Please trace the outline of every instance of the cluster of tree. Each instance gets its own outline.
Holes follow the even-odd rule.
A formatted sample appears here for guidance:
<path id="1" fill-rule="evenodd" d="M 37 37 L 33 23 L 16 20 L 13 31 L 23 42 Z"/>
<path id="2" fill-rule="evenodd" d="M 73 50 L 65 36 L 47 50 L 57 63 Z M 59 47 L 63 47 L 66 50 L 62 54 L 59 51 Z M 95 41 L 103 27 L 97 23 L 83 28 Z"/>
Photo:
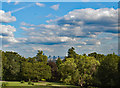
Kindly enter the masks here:
<path id="1" fill-rule="evenodd" d="M 45 79 L 48 81 L 54 81 L 63 82 L 67 84 L 70 84 L 82 86 L 119 86 L 120 80 L 120 58 L 117 54 L 116 56 L 115 53 L 106 55 L 106 56 L 102 54 L 97 54 L 96 52 L 85 55 L 87 54 L 80 55 L 76 53 L 74 48 L 73 47 L 68 50 L 68 56 L 64 57 L 66 58 L 62 60 L 59 58 L 55 61 L 48 60 L 47 56 L 45 55 L 43 55 L 43 51 L 38 51 L 37 55 L 34 57 L 25 58 L 19 55 L 18 53 L 14 52 L 5 52 L 1 51 L 2 55 L 2 79 L 7 81 L 11 80 L 18 81 L 23 80 L 28 81 L 32 80 L 34 81 L 38 81 L 44 79 Z"/>
<path id="2" fill-rule="evenodd" d="M 45 54 L 44 56 L 42 51 L 38 51 L 37 55 L 35 57 L 31 58 L 30 57 L 28 58 L 21 57 L 18 53 L 14 52 L 3 52 L 2 50 L 2 55 L 3 73 L 2 71 L 3 75 L 2 75 L 3 80 L 12 81 L 18 80 L 17 81 L 23 80 L 27 81 L 34 80 L 34 81 L 36 80 L 47 79 L 51 78 L 51 68 L 48 64 L 47 66 L 48 63 L 47 61 L 47 57 Z"/>

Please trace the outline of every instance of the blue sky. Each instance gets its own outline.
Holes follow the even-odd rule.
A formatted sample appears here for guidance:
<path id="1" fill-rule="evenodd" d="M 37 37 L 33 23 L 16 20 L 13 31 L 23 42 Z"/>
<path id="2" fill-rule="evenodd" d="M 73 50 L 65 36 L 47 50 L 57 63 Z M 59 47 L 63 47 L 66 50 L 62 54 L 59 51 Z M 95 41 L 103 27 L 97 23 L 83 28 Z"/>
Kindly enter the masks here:
<path id="1" fill-rule="evenodd" d="M 25 2 L 119 2 L 119 0 L 1 0 L 5 2 L 11 1 L 16 2 L 14 1 Z"/>
<path id="2" fill-rule="evenodd" d="M 65 56 L 67 52 L 68 49 L 72 46 L 76 48 L 76 52 L 80 54 L 87 53 L 96 52 L 106 54 L 115 52 L 117 55 L 118 51 L 118 47 L 117 24 L 117 11 L 118 5 L 117 0 L 116 1 L 117 2 L 65 2 L 33 2 L 13 2 L 9 1 L 5 2 L 2 2 L 2 8 L 0 12 L 0 16 L 3 18 L 0 21 L 2 24 L 0 25 L 2 29 L 0 37 L 2 38 L 2 50 L 6 50 L 13 51 L 17 52 L 23 56 L 27 57 L 30 56 L 34 56 L 37 52 L 37 50 L 43 50 L 46 55 Z"/>

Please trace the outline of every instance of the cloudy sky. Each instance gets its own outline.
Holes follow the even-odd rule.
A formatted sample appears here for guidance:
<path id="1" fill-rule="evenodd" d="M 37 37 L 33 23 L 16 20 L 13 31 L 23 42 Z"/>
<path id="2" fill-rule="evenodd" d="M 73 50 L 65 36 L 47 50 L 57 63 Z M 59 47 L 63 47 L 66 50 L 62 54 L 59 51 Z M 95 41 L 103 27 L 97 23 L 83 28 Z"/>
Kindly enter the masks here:
<path id="1" fill-rule="evenodd" d="M 7 51 L 5 50 L 13 51 L 17 52 L 23 56 L 27 57 L 30 56 L 35 56 L 37 52 L 37 50 L 43 50 L 46 55 L 64 56 L 67 54 L 67 50 L 71 47 L 75 47 L 77 53 L 81 54 L 85 53 L 87 54 L 93 52 L 101 53 L 106 54 L 115 52 L 117 55 L 118 51 L 118 26 L 117 28 L 118 21 L 117 23 L 118 15 L 118 3 L 116 2 L 85 2 L 90 0 L 81 0 L 84 2 L 21 2 L 15 1 L 17 2 L 11 2 L 11 0 L 9 0 L 5 2 L 2 2 L 2 8 L 0 11 L 0 22 L 3 24 L 0 24 L 0 37 L 2 41 L 0 49 Z"/>

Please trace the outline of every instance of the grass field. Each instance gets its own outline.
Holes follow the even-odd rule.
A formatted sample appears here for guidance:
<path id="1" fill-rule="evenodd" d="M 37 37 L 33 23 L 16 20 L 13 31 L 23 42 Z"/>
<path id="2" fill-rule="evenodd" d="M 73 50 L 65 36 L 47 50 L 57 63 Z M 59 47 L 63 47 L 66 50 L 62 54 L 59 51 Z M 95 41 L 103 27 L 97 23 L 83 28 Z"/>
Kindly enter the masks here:
<path id="1" fill-rule="evenodd" d="M 61 88 L 59 87 L 64 88 L 72 88 L 77 87 L 79 86 L 69 85 L 65 85 L 64 83 L 52 82 L 41 82 L 43 81 L 39 82 L 34 82 L 33 81 L 34 85 L 28 85 L 28 82 L 24 82 L 24 83 L 13 81 L 15 82 L 11 81 L 6 81 L 2 83 L 7 83 L 7 86 L 5 87 L 1 87 L 4 88 L 55 88 L 53 87 L 57 88 Z"/>

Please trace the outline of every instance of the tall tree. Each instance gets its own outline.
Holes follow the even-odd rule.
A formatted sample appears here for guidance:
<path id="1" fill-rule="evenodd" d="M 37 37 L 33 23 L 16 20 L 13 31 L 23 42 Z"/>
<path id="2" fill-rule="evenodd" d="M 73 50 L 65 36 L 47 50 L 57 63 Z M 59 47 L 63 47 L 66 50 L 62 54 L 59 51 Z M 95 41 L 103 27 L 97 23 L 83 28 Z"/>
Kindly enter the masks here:
<path id="1" fill-rule="evenodd" d="M 72 80 L 73 74 L 76 70 L 77 65 L 74 63 L 74 59 L 72 58 L 67 58 L 65 62 L 61 64 L 60 63 L 59 71 L 62 77 L 61 76 L 61 81 L 62 81 L 68 84 L 72 83 Z"/>
<path id="2" fill-rule="evenodd" d="M 43 55 L 43 51 L 38 50 L 38 52 L 35 58 L 36 58 L 37 61 L 42 62 L 46 64 L 47 64 L 47 59 L 48 59 L 46 55 Z"/>
<path id="3" fill-rule="evenodd" d="M 76 48 L 72 47 L 68 50 L 68 58 L 75 58 L 76 56 L 76 52 L 74 51 L 75 49 Z"/>
<path id="4" fill-rule="evenodd" d="M 6 58 L 2 58 L 5 59 L 6 59 L 4 65 L 3 63 L 4 69 L 4 79 L 7 80 L 14 80 L 18 79 L 19 81 L 18 77 L 20 76 L 18 75 L 20 71 L 20 65 L 19 60 L 20 62 L 21 57 L 18 53 L 14 52 L 6 52 L 4 53 Z"/>

